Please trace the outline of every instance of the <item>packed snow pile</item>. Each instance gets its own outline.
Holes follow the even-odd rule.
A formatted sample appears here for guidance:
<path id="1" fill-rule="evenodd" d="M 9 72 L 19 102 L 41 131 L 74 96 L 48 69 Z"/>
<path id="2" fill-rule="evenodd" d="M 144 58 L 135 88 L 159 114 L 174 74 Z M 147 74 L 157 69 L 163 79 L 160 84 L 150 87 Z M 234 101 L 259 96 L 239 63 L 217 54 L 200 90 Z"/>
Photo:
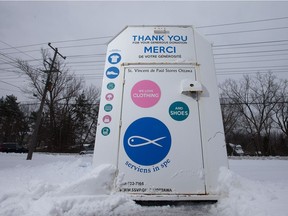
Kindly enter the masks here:
<path id="1" fill-rule="evenodd" d="M 238 160 L 234 159 L 229 161 L 230 169 L 221 169 L 219 180 L 219 187 L 220 199 L 216 204 L 206 203 L 182 203 L 172 206 L 142 206 L 138 205 L 126 195 L 115 193 L 111 190 L 113 186 L 116 173 L 116 168 L 106 163 L 96 168 L 92 168 L 92 156 L 35 154 L 32 161 L 26 161 L 26 154 L 12 154 L 0 153 L 0 216 L 60 216 L 64 215 L 75 216 L 81 215 L 85 216 L 128 215 L 156 215 L 166 215 L 227 216 L 287 216 L 288 209 L 287 205 L 288 195 L 288 160 L 252 160 L 246 159 Z"/>
<path id="2" fill-rule="evenodd" d="M 59 195 L 72 195 L 76 196 L 83 195 L 106 195 L 110 194 L 112 189 L 116 173 L 116 168 L 111 165 L 102 165 L 98 167 L 97 167 L 85 175 L 74 183 L 71 184 L 66 187 L 61 191 L 60 191 Z"/>

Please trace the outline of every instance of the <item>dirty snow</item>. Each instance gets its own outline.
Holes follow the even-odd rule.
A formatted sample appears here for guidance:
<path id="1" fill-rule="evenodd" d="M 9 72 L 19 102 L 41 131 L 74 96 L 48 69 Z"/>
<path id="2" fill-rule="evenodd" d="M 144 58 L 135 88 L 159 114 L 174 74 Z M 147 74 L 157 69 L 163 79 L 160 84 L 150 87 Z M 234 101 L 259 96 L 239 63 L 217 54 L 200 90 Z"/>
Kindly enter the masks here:
<path id="1" fill-rule="evenodd" d="M 213 216 L 288 216 L 288 159 L 267 158 L 255 160 L 251 158 L 229 159 L 230 170 L 222 168 L 219 177 L 219 192 L 222 196 L 216 204 L 198 203 L 181 203 L 177 205 L 155 206 L 141 206 L 136 204 L 125 195 L 110 193 L 116 169 L 112 165 L 104 164 L 96 168 L 92 168 L 92 155 L 78 156 L 80 155 L 34 154 L 32 161 L 26 161 L 26 154 L 12 154 L 0 153 L 0 216 L 70 216 L 135 215 L 139 216 L 148 215 L 161 215 L 170 216 L 174 215 Z"/>

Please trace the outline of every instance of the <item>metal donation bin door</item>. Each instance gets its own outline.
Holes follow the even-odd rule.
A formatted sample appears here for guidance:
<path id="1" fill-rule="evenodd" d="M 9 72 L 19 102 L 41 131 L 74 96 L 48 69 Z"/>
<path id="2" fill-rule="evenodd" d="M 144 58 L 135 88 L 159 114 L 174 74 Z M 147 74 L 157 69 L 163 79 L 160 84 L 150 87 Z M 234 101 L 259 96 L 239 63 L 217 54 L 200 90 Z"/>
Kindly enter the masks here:
<path id="1" fill-rule="evenodd" d="M 199 115 L 198 99 L 201 94 L 201 84 L 197 82 L 195 70 L 197 66 L 190 64 L 161 64 L 123 65 L 124 77 L 119 146 L 118 163 L 119 175 L 123 174 L 121 183 L 118 186 L 118 191 L 127 193 L 156 194 L 205 194 L 205 184 Z"/>

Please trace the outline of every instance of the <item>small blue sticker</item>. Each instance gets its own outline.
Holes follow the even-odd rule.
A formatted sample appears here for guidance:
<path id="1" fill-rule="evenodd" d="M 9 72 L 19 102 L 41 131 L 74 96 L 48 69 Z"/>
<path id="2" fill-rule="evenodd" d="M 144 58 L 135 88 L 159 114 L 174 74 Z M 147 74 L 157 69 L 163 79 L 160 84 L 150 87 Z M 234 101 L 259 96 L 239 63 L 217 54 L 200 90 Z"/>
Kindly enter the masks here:
<path id="1" fill-rule="evenodd" d="M 106 72 L 106 76 L 111 79 L 112 79 L 116 78 L 119 74 L 120 71 L 119 70 L 117 67 L 111 67 L 107 69 Z"/>
<path id="2" fill-rule="evenodd" d="M 126 131 L 124 135 L 123 143 L 125 151 L 129 158 L 137 164 L 147 166 L 156 164 L 163 160 L 166 157 L 170 150 L 171 144 L 171 136 L 169 131 L 165 124 L 159 120 L 151 117 L 145 117 L 137 120 L 130 124 Z"/>
<path id="3" fill-rule="evenodd" d="M 115 84 L 112 82 L 111 82 L 107 84 L 107 89 L 112 90 L 115 88 Z"/>
<path id="4" fill-rule="evenodd" d="M 112 104 L 107 104 L 104 106 L 104 110 L 107 112 L 108 112 L 112 111 L 113 107 Z"/>
<path id="5" fill-rule="evenodd" d="M 111 64 L 116 64 L 120 62 L 121 60 L 121 55 L 117 53 L 114 53 L 110 54 L 108 58 L 108 62 Z"/>
<path id="6" fill-rule="evenodd" d="M 102 128 L 101 132 L 103 136 L 108 136 L 110 133 L 110 128 L 106 127 Z"/>

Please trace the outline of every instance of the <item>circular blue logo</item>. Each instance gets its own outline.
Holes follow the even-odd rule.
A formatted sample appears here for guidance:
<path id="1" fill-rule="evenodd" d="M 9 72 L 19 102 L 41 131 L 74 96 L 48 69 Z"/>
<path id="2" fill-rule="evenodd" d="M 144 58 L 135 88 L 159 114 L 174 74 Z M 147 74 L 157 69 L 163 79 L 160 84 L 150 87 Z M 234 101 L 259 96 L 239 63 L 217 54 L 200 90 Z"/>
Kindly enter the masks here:
<path id="1" fill-rule="evenodd" d="M 145 117 L 137 120 L 130 124 L 125 133 L 124 136 L 123 142 L 126 153 L 131 160 L 138 164 L 146 166 L 153 165 L 158 163 L 166 157 L 170 150 L 171 144 L 171 136 L 169 131 L 165 124 L 159 120 L 151 117 Z"/>
<path id="2" fill-rule="evenodd" d="M 177 102 L 172 103 L 169 108 L 169 114 L 171 117 L 172 118 L 177 121 L 182 121 L 186 119 L 189 115 L 189 108 L 185 103 L 180 101 L 175 101 Z"/>
<path id="3" fill-rule="evenodd" d="M 112 79 L 116 78 L 119 74 L 119 69 L 116 67 L 111 67 L 107 69 L 106 72 L 106 76 L 111 79 Z"/>
<path id="4" fill-rule="evenodd" d="M 110 54 L 108 58 L 108 62 L 111 64 L 116 64 L 120 62 L 121 60 L 121 55 L 117 53 L 114 53 Z"/>
<path id="5" fill-rule="evenodd" d="M 115 84 L 112 82 L 111 82 L 107 84 L 107 89 L 112 90 L 115 88 Z"/>

